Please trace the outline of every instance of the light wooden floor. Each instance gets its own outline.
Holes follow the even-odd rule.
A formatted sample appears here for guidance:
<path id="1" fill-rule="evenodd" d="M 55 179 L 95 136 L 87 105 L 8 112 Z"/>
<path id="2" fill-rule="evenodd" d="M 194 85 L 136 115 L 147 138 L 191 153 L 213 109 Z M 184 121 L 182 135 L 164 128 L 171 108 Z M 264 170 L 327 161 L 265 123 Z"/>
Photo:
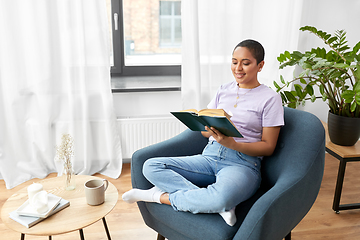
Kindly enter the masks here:
<path id="1" fill-rule="evenodd" d="M 343 211 L 339 214 L 335 214 L 332 210 L 332 204 L 337 174 L 338 165 L 339 161 L 326 153 L 325 172 L 320 192 L 318 197 L 312 209 L 293 231 L 292 236 L 292 240 L 315 240 L 319 239 L 336 240 L 354 240 L 360 239 L 360 210 L 351 210 Z M 123 202 L 120 196 L 117 206 L 106 218 L 111 233 L 112 239 L 117 240 L 125 239 L 146 240 L 155 240 L 157 234 L 146 226 L 143 222 L 136 204 L 129 205 Z M 360 162 L 348 163 L 346 173 L 341 203 L 349 203 L 360 202 Z M 123 172 L 120 178 L 115 180 L 107 178 L 119 189 L 119 196 L 131 188 L 130 177 L 130 168 L 129 164 L 124 164 Z M 103 227 L 102 222 L 98 222 L 84 229 L 85 239 L 90 240 L 96 240 L 107 239 Z M 5 187 L 4 181 L 0 180 L 0 208 L 6 199 L 21 188 L 35 181 L 35 179 L 8 191 Z M 20 239 L 20 234 L 7 229 L 0 219 L 0 238 L 5 240 Z M 74 232 L 53 237 L 54 240 L 67 240 L 80 239 L 78 232 Z M 49 239 L 46 237 L 26 236 L 26 240 L 39 239 Z M 54 177 L 56 174 L 51 174 L 47 177 Z M 103 178 L 104 176 L 96 174 Z"/>

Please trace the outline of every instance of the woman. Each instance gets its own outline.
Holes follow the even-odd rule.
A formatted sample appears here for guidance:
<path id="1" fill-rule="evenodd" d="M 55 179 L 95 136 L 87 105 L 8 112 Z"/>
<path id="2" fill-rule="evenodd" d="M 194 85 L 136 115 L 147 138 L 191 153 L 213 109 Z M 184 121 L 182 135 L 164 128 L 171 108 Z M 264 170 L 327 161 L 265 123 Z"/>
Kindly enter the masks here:
<path id="1" fill-rule="evenodd" d="M 283 109 L 280 95 L 258 81 L 257 75 L 262 69 L 264 65 L 264 50 L 261 44 L 253 40 L 245 40 L 238 44 L 233 51 L 231 68 L 235 81 L 222 85 L 213 100 L 209 103 L 208 108 L 214 108 L 223 109 L 232 116 L 231 120 L 245 138 L 226 137 L 214 128 L 208 129 L 202 133 L 204 137 L 209 138 L 209 142 L 201 155 L 183 157 L 161 158 L 154 158 L 146 161 L 143 168 L 143 174 L 155 187 L 148 190 L 133 189 L 123 194 L 123 200 L 129 203 L 140 201 L 154 202 L 171 205 L 177 211 L 186 211 L 194 213 L 218 213 L 222 216 L 226 223 L 232 226 L 236 223 L 235 208 L 238 204 L 250 198 L 258 189 L 261 181 L 260 168 L 262 157 L 271 155 L 275 149 L 281 126 L 284 125 Z"/>

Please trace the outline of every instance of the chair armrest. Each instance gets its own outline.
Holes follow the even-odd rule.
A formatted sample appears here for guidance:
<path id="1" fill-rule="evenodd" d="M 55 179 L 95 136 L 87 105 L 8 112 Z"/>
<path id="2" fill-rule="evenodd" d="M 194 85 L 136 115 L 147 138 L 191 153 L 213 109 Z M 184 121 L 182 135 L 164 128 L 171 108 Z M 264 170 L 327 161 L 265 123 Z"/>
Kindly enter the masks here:
<path id="1" fill-rule="evenodd" d="M 159 157 L 188 156 L 202 153 L 202 152 L 208 141 L 208 139 L 202 136 L 200 132 L 194 132 L 188 129 L 172 138 L 162 142 L 146 147 L 135 152 L 132 157 L 131 166 L 131 175 L 132 185 L 134 188 L 147 189 L 152 187 L 152 184 L 146 180 L 142 173 L 143 163 L 150 158 Z"/>

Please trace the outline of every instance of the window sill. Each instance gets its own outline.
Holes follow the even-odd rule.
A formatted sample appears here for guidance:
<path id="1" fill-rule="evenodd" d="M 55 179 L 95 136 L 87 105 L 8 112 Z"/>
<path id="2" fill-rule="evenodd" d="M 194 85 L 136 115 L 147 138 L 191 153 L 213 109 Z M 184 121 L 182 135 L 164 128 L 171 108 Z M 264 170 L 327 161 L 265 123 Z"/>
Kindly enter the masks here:
<path id="1" fill-rule="evenodd" d="M 111 87 L 113 93 L 128 92 L 149 92 L 170 91 L 181 91 L 181 76 L 111 76 Z"/>

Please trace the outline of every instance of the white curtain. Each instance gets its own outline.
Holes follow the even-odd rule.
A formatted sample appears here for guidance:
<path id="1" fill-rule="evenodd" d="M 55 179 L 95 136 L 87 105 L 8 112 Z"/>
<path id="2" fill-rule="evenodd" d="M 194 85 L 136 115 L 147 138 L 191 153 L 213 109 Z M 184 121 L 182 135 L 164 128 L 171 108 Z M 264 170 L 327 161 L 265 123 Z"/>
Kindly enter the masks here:
<path id="1" fill-rule="evenodd" d="M 303 1 L 274 0 L 270 1 L 255 0 L 251 1 L 239 0 L 182 0 L 182 32 L 183 36 L 182 51 L 182 100 L 184 109 L 191 108 L 201 109 L 206 107 L 220 85 L 233 80 L 230 68 L 232 51 L 239 42 L 246 39 L 254 39 L 260 42 L 265 48 L 265 66 L 259 77 L 260 82 L 272 87 L 273 81 L 279 79 L 278 63 L 276 59 L 280 53 L 286 50 L 297 50 L 301 20 Z M 286 72 L 282 71 L 282 75 L 292 75 L 291 69 Z"/>
<path id="2" fill-rule="evenodd" d="M 0 164 L 0 177 L 4 179 L 8 189 L 32 178 L 44 178 L 51 172 L 62 172 L 62 167 L 54 164 L 55 146 L 60 144 L 62 133 L 69 133 L 74 138 L 74 169 L 77 174 L 92 174 L 98 172 L 117 179 L 121 172 L 122 164 L 120 142 L 116 126 L 110 83 L 110 45 L 105 1 L 90 0 L 0 0 Z"/>

